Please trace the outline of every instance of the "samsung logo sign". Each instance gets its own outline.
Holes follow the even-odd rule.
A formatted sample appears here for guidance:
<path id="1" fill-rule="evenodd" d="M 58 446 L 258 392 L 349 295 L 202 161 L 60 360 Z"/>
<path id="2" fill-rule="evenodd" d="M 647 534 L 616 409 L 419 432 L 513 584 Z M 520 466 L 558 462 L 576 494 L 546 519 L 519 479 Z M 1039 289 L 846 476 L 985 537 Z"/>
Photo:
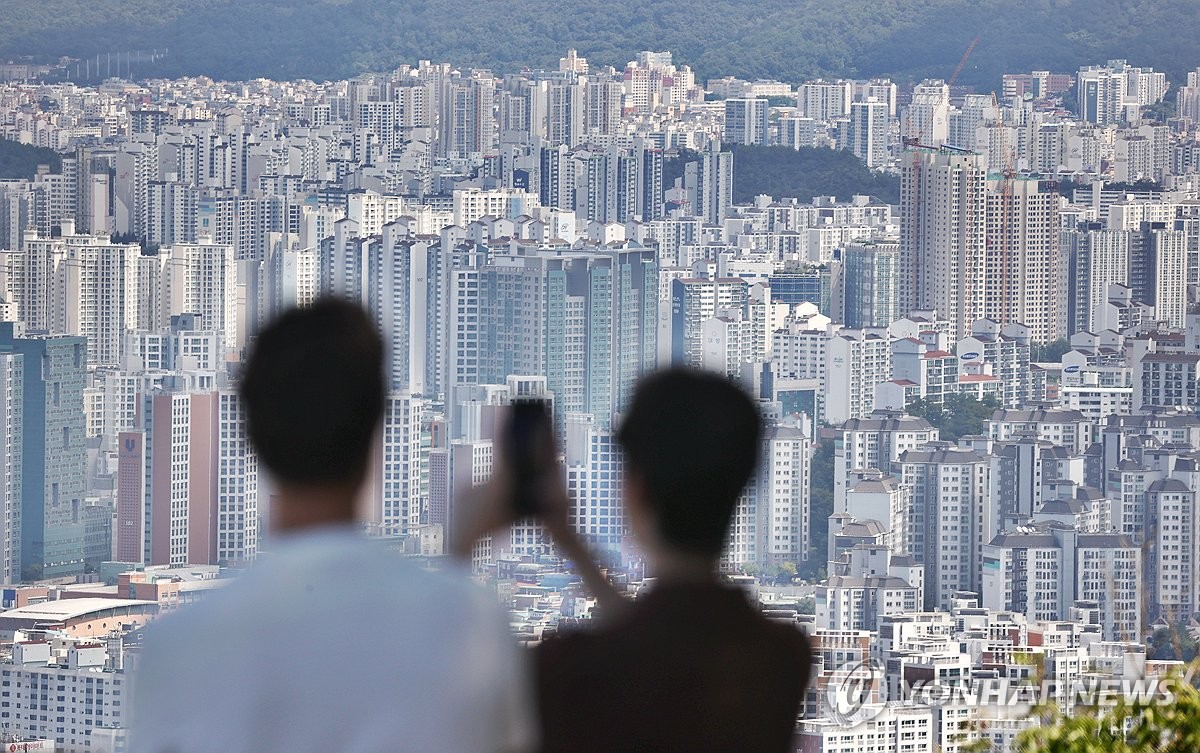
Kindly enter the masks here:
<path id="1" fill-rule="evenodd" d="M 1079 372 L 1080 368 L 1078 365 L 1071 365 L 1063 368 L 1063 373 L 1075 373 Z"/>
<path id="2" fill-rule="evenodd" d="M 977 352 L 969 352 L 963 354 L 960 356 L 961 360 L 973 360 L 979 358 L 980 354 Z"/>

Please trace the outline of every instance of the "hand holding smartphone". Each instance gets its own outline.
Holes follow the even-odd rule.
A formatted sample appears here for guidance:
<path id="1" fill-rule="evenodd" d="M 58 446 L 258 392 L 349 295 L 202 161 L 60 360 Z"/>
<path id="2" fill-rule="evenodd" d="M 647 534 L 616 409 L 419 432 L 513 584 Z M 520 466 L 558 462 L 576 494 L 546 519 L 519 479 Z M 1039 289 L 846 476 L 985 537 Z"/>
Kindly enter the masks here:
<path id="1" fill-rule="evenodd" d="M 512 402 L 503 449 L 504 460 L 511 475 L 512 483 L 512 509 L 516 518 L 530 517 L 541 513 L 538 486 L 555 467 L 553 427 L 548 404 L 543 400 L 521 400 Z"/>

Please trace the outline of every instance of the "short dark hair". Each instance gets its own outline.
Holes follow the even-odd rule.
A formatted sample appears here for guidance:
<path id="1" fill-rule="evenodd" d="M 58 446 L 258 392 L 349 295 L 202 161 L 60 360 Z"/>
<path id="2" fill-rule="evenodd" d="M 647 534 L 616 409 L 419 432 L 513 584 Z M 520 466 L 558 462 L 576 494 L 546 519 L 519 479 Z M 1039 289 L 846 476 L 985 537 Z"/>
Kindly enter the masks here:
<path id="1" fill-rule="evenodd" d="M 240 390 L 246 413 L 247 433 L 263 465 L 280 481 L 297 484 L 325 484 L 357 481 L 365 471 L 374 435 L 384 411 L 383 342 L 363 308 L 345 301 L 324 297 L 306 308 L 292 309 L 278 317 L 256 337 L 242 378 Z"/>
<path id="2" fill-rule="evenodd" d="M 723 375 L 676 366 L 647 376 L 637 386 L 632 403 L 616 435 L 624 451 L 627 470 L 641 480 L 659 532 L 667 544 L 687 552 L 716 557 L 721 554 L 740 493 L 755 470 L 763 426 L 755 404 L 746 393 Z"/>

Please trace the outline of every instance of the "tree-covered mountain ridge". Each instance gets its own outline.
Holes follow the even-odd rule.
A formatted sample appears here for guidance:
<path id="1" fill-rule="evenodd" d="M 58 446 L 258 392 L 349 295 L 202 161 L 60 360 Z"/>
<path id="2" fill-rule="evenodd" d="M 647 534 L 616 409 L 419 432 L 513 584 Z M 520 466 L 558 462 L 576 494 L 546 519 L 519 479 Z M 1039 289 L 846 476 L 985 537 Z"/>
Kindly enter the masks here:
<path id="1" fill-rule="evenodd" d="M 1165 71 L 1175 83 L 1200 63 L 1200 4 L 1192 0 L 859 0 L 526 0 L 520 4 L 501 0 L 79 0 L 5 0 L 0 6 L 0 56 L 46 59 L 165 48 L 169 55 L 134 72 L 142 76 L 204 75 L 231 80 L 259 77 L 331 79 L 428 59 L 507 72 L 527 67 L 554 67 L 563 51 L 571 46 L 595 65 L 623 66 L 639 49 L 671 50 L 679 63 L 692 65 L 701 81 L 710 77 L 772 78 L 795 82 L 822 76 L 860 77 L 889 76 L 903 82 L 950 75 L 973 39 L 980 38 L 958 81 L 995 89 L 1003 72 L 1068 71 L 1117 57 Z"/>

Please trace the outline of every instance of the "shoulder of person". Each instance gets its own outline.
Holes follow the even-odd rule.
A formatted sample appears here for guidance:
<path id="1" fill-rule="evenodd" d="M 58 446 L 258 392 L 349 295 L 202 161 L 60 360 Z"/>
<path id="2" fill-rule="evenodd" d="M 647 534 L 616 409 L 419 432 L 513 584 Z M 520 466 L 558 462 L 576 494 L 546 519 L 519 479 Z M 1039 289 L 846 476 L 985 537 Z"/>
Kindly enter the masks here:
<path id="1" fill-rule="evenodd" d="M 599 643 L 597 633 L 594 629 L 575 628 L 557 633 L 544 639 L 531 649 L 535 656 L 538 665 L 558 669 L 562 663 L 589 651 Z"/>
<path id="2" fill-rule="evenodd" d="M 226 610 L 224 603 L 228 594 L 218 591 L 201 602 L 180 607 L 170 613 L 156 618 L 144 626 L 138 653 L 139 675 L 153 667 L 174 673 L 175 668 L 205 663 L 228 654 L 231 626 L 236 625 L 237 608 Z"/>
<path id="3" fill-rule="evenodd" d="M 811 653 L 811 638 L 805 631 L 795 626 L 775 621 L 765 617 L 761 617 L 766 631 L 779 646 L 795 651 L 797 658 L 806 660 Z"/>
<path id="4" fill-rule="evenodd" d="M 459 611 L 465 610 L 488 623 L 502 624 L 507 632 L 507 621 L 495 593 L 474 580 L 467 569 L 451 562 L 439 563 L 440 567 L 428 568 L 413 560 L 396 557 L 387 567 L 388 576 L 395 579 L 399 588 L 395 594 L 403 599 L 410 599 L 415 594 L 421 594 L 428 598 L 427 606 L 432 609 L 449 608 Z"/>

